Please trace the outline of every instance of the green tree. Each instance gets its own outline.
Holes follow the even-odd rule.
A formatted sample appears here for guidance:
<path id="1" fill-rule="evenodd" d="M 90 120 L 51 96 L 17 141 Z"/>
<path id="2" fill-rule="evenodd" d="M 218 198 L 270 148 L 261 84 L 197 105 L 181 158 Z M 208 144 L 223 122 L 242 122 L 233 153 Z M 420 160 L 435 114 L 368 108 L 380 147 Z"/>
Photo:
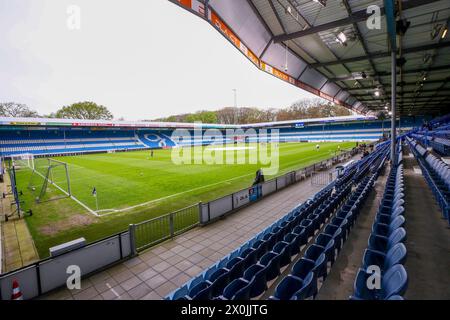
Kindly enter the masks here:
<path id="1" fill-rule="evenodd" d="M 56 118 L 77 119 L 103 120 L 109 120 L 113 119 L 113 115 L 105 106 L 99 105 L 93 102 L 85 101 L 87 102 L 81 102 L 75 103 L 69 106 L 65 106 L 60 109 L 56 112 Z"/>
<path id="2" fill-rule="evenodd" d="M 0 103 L 0 116 L 5 117 L 39 117 L 38 113 L 35 111 L 30 109 L 27 105 L 13 102 L 3 102 L 5 103 Z"/>

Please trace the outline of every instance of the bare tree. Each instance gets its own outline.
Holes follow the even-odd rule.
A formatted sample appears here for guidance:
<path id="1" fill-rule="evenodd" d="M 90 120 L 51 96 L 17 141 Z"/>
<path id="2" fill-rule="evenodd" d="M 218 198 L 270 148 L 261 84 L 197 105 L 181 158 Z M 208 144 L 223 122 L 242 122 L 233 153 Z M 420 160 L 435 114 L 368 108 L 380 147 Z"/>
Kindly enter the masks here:
<path id="1" fill-rule="evenodd" d="M 13 102 L 3 102 L 5 103 L 0 103 L 0 116 L 7 117 L 39 117 L 38 113 L 35 111 L 27 107 L 27 105 Z"/>

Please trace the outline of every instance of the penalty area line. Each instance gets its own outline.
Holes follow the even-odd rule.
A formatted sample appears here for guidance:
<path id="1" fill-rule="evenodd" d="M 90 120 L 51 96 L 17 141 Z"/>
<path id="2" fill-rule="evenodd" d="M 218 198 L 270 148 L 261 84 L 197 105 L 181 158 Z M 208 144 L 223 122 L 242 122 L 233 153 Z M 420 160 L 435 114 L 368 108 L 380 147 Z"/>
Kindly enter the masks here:
<path id="1" fill-rule="evenodd" d="M 49 182 L 62 192 L 73 200 L 84 208 L 90 213 L 98 217 L 100 216 L 97 212 L 88 207 L 88 206 L 72 195 L 71 195 L 66 191 L 58 185 L 51 180 L 48 180 Z M 35 170 L 34 171 L 45 180 L 46 178 L 39 172 Z"/>

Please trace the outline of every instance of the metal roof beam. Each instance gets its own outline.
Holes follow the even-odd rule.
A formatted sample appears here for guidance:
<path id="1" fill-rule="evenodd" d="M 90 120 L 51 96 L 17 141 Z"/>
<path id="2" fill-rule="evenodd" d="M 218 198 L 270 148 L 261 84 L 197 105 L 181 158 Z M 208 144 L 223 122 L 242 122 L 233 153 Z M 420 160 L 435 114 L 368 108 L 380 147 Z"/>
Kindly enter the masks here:
<path id="1" fill-rule="evenodd" d="M 311 66 L 315 68 L 320 67 L 336 65 L 347 63 L 357 62 L 362 61 L 375 59 L 386 58 L 391 56 L 391 52 L 379 52 L 377 53 L 369 54 L 362 56 L 355 57 L 320 63 L 311 64 Z M 402 55 L 408 54 L 437 49 L 443 48 L 450 47 L 450 40 L 449 42 L 445 42 L 427 45 L 409 48 L 404 48 L 402 51 Z"/>
<path id="2" fill-rule="evenodd" d="M 372 14 L 368 14 L 366 10 L 361 10 L 354 13 L 346 18 L 331 22 L 309 28 L 304 30 L 282 35 L 276 36 L 273 41 L 276 43 L 299 38 L 309 35 L 328 30 L 347 25 L 364 21 L 368 19 Z M 431 3 L 436 2 L 441 0 L 410 0 L 403 3 L 403 10 L 407 10 Z M 384 16 L 385 12 L 384 8 L 381 8 L 381 14 Z"/>

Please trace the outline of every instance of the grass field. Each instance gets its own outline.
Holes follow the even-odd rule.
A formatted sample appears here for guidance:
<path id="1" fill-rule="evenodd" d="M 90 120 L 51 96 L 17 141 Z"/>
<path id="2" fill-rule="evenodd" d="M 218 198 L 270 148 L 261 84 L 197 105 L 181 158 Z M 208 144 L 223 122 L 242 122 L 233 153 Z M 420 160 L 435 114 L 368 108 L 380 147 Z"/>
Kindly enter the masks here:
<path id="1" fill-rule="evenodd" d="M 73 196 L 92 210 L 102 215 L 97 217 L 78 203 L 67 197 L 52 184 L 48 184 L 47 192 L 41 204 L 35 201 L 44 180 L 41 176 L 28 169 L 20 169 L 17 173 L 17 185 L 22 192 L 23 210 L 32 209 L 34 214 L 26 219 L 41 258 L 47 257 L 49 247 L 83 236 L 90 242 L 124 230 L 129 224 L 147 220 L 202 201 L 206 202 L 249 186 L 253 181 L 256 170 L 260 168 L 261 164 L 219 164 L 213 165 L 199 164 L 175 165 L 171 160 L 171 150 L 156 150 L 152 159 L 148 151 L 142 151 L 107 154 L 96 154 L 77 156 L 58 157 L 57 161 L 67 162 Z M 310 165 L 324 159 L 334 156 L 339 145 L 342 150 L 354 147 L 355 142 L 346 142 L 332 143 L 320 143 L 320 150 L 316 151 L 316 143 L 292 143 L 279 145 L 279 175 L 289 171 Z M 63 166 L 56 166 L 51 173 L 54 182 L 64 190 L 68 190 Z M 35 159 L 35 170 L 45 176 L 49 161 L 45 158 Z M 97 192 L 98 210 L 95 197 L 91 193 L 95 186 Z"/>

